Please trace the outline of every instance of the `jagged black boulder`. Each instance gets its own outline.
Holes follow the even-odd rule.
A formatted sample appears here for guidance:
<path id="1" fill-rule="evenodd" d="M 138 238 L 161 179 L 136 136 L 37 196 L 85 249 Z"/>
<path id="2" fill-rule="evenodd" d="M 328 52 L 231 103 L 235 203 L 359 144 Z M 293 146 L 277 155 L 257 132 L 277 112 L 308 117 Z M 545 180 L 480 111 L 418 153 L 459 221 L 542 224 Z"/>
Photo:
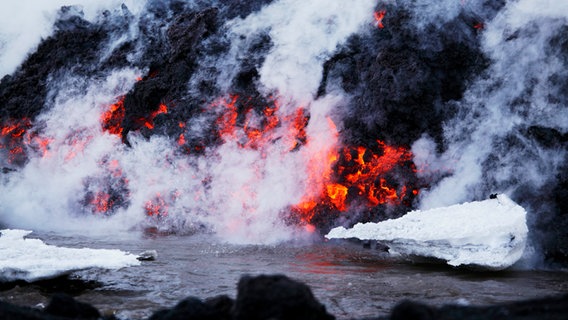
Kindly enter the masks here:
<path id="1" fill-rule="evenodd" d="M 45 315 L 41 312 L 35 309 L 17 306 L 6 302 L 0 301 L 0 319 L 7 320 L 35 320 L 46 319 Z"/>
<path id="2" fill-rule="evenodd" d="M 103 317 L 95 307 L 86 303 L 80 302 L 65 294 L 59 293 L 53 296 L 48 306 L 42 310 L 26 307 L 14 305 L 6 302 L 0 301 L 0 319 L 5 320 L 65 320 L 74 319 L 78 320 L 99 319 L 115 319 L 113 316 L 109 317 Z"/>
<path id="3" fill-rule="evenodd" d="M 89 304 L 80 302 L 76 300 L 70 296 L 62 293 L 58 293 L 53 296 L 48 306 L 44 310 L 47 314 L 64 318 L 77 319 L 98 319 L 102 316 L 96 308 Z"/>
<path id="4" fill-rule="evenodd" d="M 158 311 L 151 316 L 148 320 L 227 320 L 231 319 L 230 312 L 232 304 L 232 300 L 228 297 L 224 296 L 213 298 L 205 301 L 192 297 L 187 298 L 178 303 L 173 309 L 166 309 Z"/>
<path id="5" fill-rule="evenodd" d="M 243 276 L 238 283 L 238 292 L 234 310 L 234 320 L 259 320 L 263 319 L 294 320 L 317 320 L 331 320 L 336 318 L 327 313 L 325 306 L 318 302 L 307 285 L 289 278 L 283 275 L 261 275 L 256 277 L 247 276 Z"/>
<path id="6" fill-rule="evenodd" d="M 567 319 L 568 313 L 568 294 L 564 296 L 536 299 L 526 301 L 509 303 L 490 306 L 471 306 L 447 305 L 437 308 L 426 305 L 422 303 L 408 301 L 404 301 L 400 303 L 392 310 L 390 320 L 406 320 L 410 319 L 419 320 L 473 320 L 482 319 L 505 320 L 540 320 L 545 319 L 554 320 Z"/>

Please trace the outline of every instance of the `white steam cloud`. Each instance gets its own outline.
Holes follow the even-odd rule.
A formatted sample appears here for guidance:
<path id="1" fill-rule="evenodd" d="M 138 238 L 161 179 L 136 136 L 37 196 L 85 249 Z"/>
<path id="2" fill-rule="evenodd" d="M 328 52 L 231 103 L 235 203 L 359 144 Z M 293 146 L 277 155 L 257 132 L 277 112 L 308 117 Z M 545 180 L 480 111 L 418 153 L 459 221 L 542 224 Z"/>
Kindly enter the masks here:
<path id="1" fill-rule="evenodd" d="M 331 55 L 348 37 L 373 21 L 373 9 L 375 1 L 366 0 L 352 1 L 322 1 L 280 0 L 243 19 L 229 23 L 231 30 L 235 35 L 233 40 L 234 46 L 233 54 L 238 55 L 242 46 L 237 39 L 241 36 L 254 35 L 264 31 L 270 35 L 273 45 L 260 71 L 260 82 L 269 93 L 276 91 L 282 96 L 296 99 L 303 102 L 311 101 L 321 80 L 323 64 Z"/>
<path id="2" fill-rule="evenodd" d="M 125 0 L 103 0 L 99 1 L 77 0 L 44 0 L 40 1 L 28 0 L 20 1 L 3 1 L 0 5 L 0 77 L 13 73 L 16 69 L 42 40 L 50 36 L 53 31 L 53 24 L 56 20 L 59 9 L 63 6 L 79 5 L 83 10 L 85 20 L 92 21 L 100 17 L 102 11 L 118 7 L 124 2 L 133 14 L 139 13 L 147 1 Z"/>
<path id="3" fill-rule="evenodd" d="M 260 70 L 261 91 L 276 93 L 280 103 L 277 115 L 283 119 L 290 116 L 301 106 L 310 112 L 310 121 L 306 130 L 308 143 L 292 153 L 286 125 L 275 129 L 273 141 L 255 149 L 242 148 L 236 140 L 227 139 L 220 147 L 207 148 L 204 156 L 184 155 L 177 151 L 176 141 L 160 135 L 145 139 L 135 132 L 129 134 L 130 148 L 123 145 L 119 137 L 103 131 L 100 124 L 101 116 L 115 98 L 128 92 L 141 71 L 128 69 L 114 72 L 104 80 L 88 80 L 86 92 L 78 93 L 72 89 L 59 91 L 54 107 L 40 116 L 34 124 L 39 135 L 50 139 L 47 153 L 30 152 L 30 160 L 22 169 L 2 176 L 2 192 L 0 196 L 0 221 L 16 227 L 53 230 L 80 229 L 117 231 L 156 225 L 188 232 L 205 228 L 227 241 L 238 243 L 271 243 L 305 237 L 304 231 L 282 221 L 283 210 L 300 201 L 309 187 L 308 173 L 321 175 L 326 166 L 320 157 L 327 154 L 337 143 L 336 131 L 329 118 L 345 98 L 332 94 L 315 101 L 314 96 L 321 78 L 323 62 L 351 35 L 372 22 L 374 1 L 303 1 L 284 0 L 277 1 L 244 19 L 239 18 L 226 24 L 234 36 L 230 55 L 213 63 L 229 72 L 237 68 L 241 58 L 239 49 L 251 39 L 247 36 L 267 31 L 271 38 L 273 46 Z M 49 5 L 19 8 L 37 20 L 20 22 L 32 26 L 20 32 L 9 22 L 3 40 L 12 44 L 20 43 L 20 49 L 3 50 L 1 72 L 11 73 L 42 38 L 50 34 L 56 8 L 67 3 L 51 1 Z M 119 189 L 125 186 L 127 199 L 111 217 L 94 216 L 85 197 L 88 191 L 97 191 L 98 181 Z M 199 134 L 209 115 L 190 119 L 185 134 Z M 90 6 L 83 4 L 88 19 L 96 17 L 99 10 L 119 3 L 110 0 Z M 161 218 L 147 217 L 146 212 L 150 207 L 165 212 Z M 127 2 L 130 11 L 137 7 Z"/>
<path id="4" fill-rule="evenodd" d="M 463 100 L 459 102 L 459 110 L 456 117 L 444 125 L 444 136 L 449 148 L 441 155 L 436 155 L 432 142 L 426 136 L 413 145 L 419 172 L 438 171 L 448 175 L 429 191 L 422 194 L 421 205 L 423 209 L 448 205 L 474 199 L 486 198 L 491 192 L 503 192 L 511 194 L 524 185 L 540 188 L 556 175 L 566 156 L 567 151 L 553 148 L 545 148 L 526 136 L 526 129 L 532 126 L 542 126 L 565 134 L 568 130 L 568 116 L 565 103 L 554 98 L 556 89 L 550 79 L 567 77 L 561 53 L 548 43 L 560 34 L 561 28 L 568 27 L 568 3 L 548 1 L 546 3 L 523 0 L 508 2 L 505 8 L 491 21 L 486 24 L 483 36 L 483 49 L 493 63 L 485 74 L 480 76 L 468 89 Z"/>

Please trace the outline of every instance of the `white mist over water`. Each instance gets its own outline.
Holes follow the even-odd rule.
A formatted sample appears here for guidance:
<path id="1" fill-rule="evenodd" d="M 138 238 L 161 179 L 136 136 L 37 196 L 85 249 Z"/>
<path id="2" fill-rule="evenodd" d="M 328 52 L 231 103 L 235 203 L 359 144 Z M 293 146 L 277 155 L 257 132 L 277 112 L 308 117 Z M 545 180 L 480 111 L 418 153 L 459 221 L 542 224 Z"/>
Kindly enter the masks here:
<path id="1" fill-rule="evenodd" d="M 231 56 L 214 62 L 226 70 L 236 69 L 239 64 L 239 41 L 249 42 L 247 36 L 270 30 L 273 46 L 260 70 L 260 82 L 265 91 L 277 93 L 280 107 L 275 113 L 283 119 L 289 117 L 301 106 L 310 112 L 310 121 L 306 129 L 308 143 L 292 153 L 285 125 L 275 129 L 273 142 L 256 149 L 244 148 L 235 140 L 228 139 L 218 147 L 207 147 L 204 156 L 181 155 L 177 150 L 176 141 L 160 135 L 146 139 L 134 131 L 128 137 L 131 148 L 122 144 L 120 137 L 103 131 L 100 124 L 101 114 L 120 96 L 128 92 L 143 71 L 133 69 L 117 70 L 102 80 L 67 79 L 69 84 L 88 87 L 84 93 L 72 87 L 63 91 L 60 84 L 50 84 L 58 89 L 54 107 L 45 111 L 34 121 L 34 131 L 50 142 L 46 153 L 28 151 L 29 161 L 24 167 L 1 177 L 3 191 L 0 195 L 0 220 L 10 226 L 40 230 L 90 230 L 94 232 L 113 232 L 153 226 L 185 232 L 208 229 L 224 240 L 236 243 L 271 243 L 307 237 L 303 228 L 288 225 L 282 220 L 283 211 L 300 201 L 310 187 L 307 171 L 318 176 L 326 169 L 322 159 L 337 143 L 336 128 L 329 123 L 334 109 L 345 101 L 342 96 L 331 94 L 314 102 L 314 96 L 321 78 L 322 64 L 348 36 L 371 23 L 374 1 L 360 0 L 347 5 L 342 1 L 277 1 L 246 18 L 228 22 L 227 26 L 235 36 Z M 115 214 L 109 217 L 95 216 L 85 199 L 86 191 L 97 191 L 98 183 L 116 188 L 121 183 L 127 187 L 126 204 L 116 209 Z M 30 29 L 25 50 L 1 53 L 5 58 L 13 54 L 16 58 L 1 66 L 3 71 L 9 73 L 25 58 L 25 52 L 31 51 L 41 38 L 49 35 L 56 11 L 63 2 L 49 6 L 25 10 L 33 16 L 47 13 L 47 18 Z M 209 114 L 189 120 L 186 134 L 199 133 L 201 124 L 207 124 Z M 157 205 L 168 214 L 159 219 L 145 216 L 148 206 Z M 112 9 L 115 3 L 108 1 L 96 7 L 84 7 L 90 12 L 99 12 L 103 8 Z M 8 36 L 2 36 L 3 42 L 16 41 Z"/>

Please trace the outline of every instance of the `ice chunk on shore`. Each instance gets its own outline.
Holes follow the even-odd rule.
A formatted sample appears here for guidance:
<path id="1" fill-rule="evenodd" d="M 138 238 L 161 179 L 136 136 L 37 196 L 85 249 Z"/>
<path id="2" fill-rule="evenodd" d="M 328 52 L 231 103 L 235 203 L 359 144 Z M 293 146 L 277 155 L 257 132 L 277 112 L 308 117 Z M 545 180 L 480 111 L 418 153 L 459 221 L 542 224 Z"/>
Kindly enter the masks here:
<path id="1" fill-rule="evenodd" d="M 329 239 L 338 238 L 358 238 L 362 240 L 377 240 L 389 246 L 389 252 L 412 256 L 430 257 L 446 260 L 448 264 L 453 266 L 468 265 L 497 270 L 504 269 L 511 266 L 521 258 L 525 249 L 528 230 L 526 222 L 526 210 L 501 193 L 493 199 L 467 203 L 423 211 L 413 211 L 400 218 L 376 223 L 359 223 L 350 229 L 339 227 L 332 229 L 325 237 Z"/>
<path id="2" fill-rule="evenodd" d="M 67 248 L 48 245 L 38 239 L 25 239 L 24 237 L 33 231 L 5 229 L 0 231 L 0 281 L 7 281 L 24 280 L 29 282 L 61 276 L 75 271 L 93 268 L 116 269 L 140 264 L 136 255 L 113 249 Z"/>

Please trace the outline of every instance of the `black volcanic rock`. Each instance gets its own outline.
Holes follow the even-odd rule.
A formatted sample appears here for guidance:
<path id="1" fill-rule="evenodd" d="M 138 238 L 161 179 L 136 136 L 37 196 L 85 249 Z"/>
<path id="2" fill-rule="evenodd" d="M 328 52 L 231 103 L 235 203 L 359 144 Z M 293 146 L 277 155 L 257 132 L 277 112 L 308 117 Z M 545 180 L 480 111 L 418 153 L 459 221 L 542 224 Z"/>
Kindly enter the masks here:
<path id="1" fill-rule="evenodd" d="M 527 301 L 502 304 L 491 306 L 469 306 L 447 305 L 438 308 L 429 306 L 424 304 L 410 301 L 404 301 L 397 305 L 392 311 L 389 319 L 394 320 L 405 320 L 409 319 L 422 320 L 474 320 L 478 319 L 527 320 L 533 319 L 538 320 L 543 319 L 556 320 L 566 319 L 568 312 L 568 295 L 563 295 L 565 296 L 537 299 Z"/>
<path id="2" fill-rule="evenodd" d="M 49 319 L 49 316 L 38 310 L 30 308 L 14 305 L 6 302 L 0 301 L 0 319 L 9 320 L 38 320 Z"/>
<path id="3" fill-rule="evenodd" d="M 281 320 L 336 319 L 326 312 L 325 306 L 318 302 L 307 285 L 282 275 L 261 275 L 256 277 L 246 276 L 242 277 L 238 285 L 238 294 L 235 302 L 227 296 L 219 296 L 203 300 L 193 297 L 186 298 L 172 308 L 156 311 L 148 320 L 268 320 Z M 540 320 L 547 319 L 556 320 L 565 319 L 568 312 L 568 294 L 561 296 L 498 304 L 489 306 L 467 306 L 450 304 L 437 307 L 414 301 L 402 301 L 392 309 L 390 315 L 373 318 L 367 318 L 364 320 L 405 320 L 409 319 L 420 320 L 471 320 L 484 319 Z M 62 294 L 56 294 L 44 310 L 23 307 L 0 301 L 0 320 L 58 320 L 81 319 L 115 319 L 114 316 L 101 317 L 100 313 L 91 305 L 79 302 L 69 296 Z"/>
<path id="4" fill-rule="evenodd" d="M 238 284 L 238 292 L 234 310 L 234 320 L 255 320 L 268 319 L 291 320 L 312 319 L 331 320 L 336 318 L 327 313 L 325 306 L 318 302 L 313 295 L 310 288 L 306 285 L 291 279 L 283 275 L 262 275 L 255 277 L 245 276 L 241 278 Z"/>
<path id="5" fill-rule="evenodd" d="M 183 300 L 171 309 L 166 309 L 158 311 L 151 316 L 148 320 L 227 320 L 231 319 L 229 312 L 232 304 L 232 300 L 225 296 L 223 297 L 214 298 L 205 302 L 195 297 L 190 297 Z"/>
<path id="6" fill-rule="evenodd" d="M 98 48 L 100 44 L 107 36 L 103 30 L 95 27 L 77 15 L 58 21 L 63 27 L 52 36 L 41 42 L 36 51 L 30 55 L 14 74 L 4 77 L 0 83 L 0 100 L 2 104 L 0 114 L 1 118 L 33 118 L 39 114 L 46 103 L 48 89 L 47 84 L 50 78 L 56 78 L 68 72 L 72 67 L 76 73 L 81 69 L 91 67 L 98 57 Z M 62 8 L 62 13 L 70 10 Z"/>
<path id="7" fill-rule="evenodd" d="M 394 145 L 409 145 L 425 133 L 432 137 L 443 147 L 442 128 L 443 121 L 454 116 L 454 110 L 450 102 L 460 100 L 466 88 L 467 83 L 488 66 L 488 61 L 481 50 L 478 30 L 474 27 L 477 20 L 471 13 L 463 12 L 455 18 L 441 25 L 429 25 L 421 29 L 417 28 L 412 21 L 412 13 L 401 6 L 387 5 L 378 7 L 385 10 L 384 28 L 378 28 L 369 33 L 352 36 L 345 46 L 325 63 L 322 82 L 317 95 L 324 95 L 330 83 L 337 84 L 346 92 L 353 96 L 344 121 L 347 135 L 342 137 L 348 143 L 362 143 L 368 145 L 378 138 Z"/>
<path id="8" fill-rule="evenodd" d="M 53 296 L 49 304 L 45 309 L 44 312 L 50 315 L 66 318 L 79 319 L 99 319 L 101 316 L 98 310 L 89 304 L 80 302 L 65 294 L 58 293 Z"/>
<path id="9" fill-rule="evenodd" d="M 172 118 L 182 114 L 186 117 L 196 112 L 179 103 L 186 94 L 188 81 L 196 70 L 196 61 L 201 42 L 216 32 L 218 27 L 218 9 L 210 8 L 199 12 L 188 11 L 178 15 L 171 24 L 166 33 L 166 38 L 163 42 L 164 46 L 162 54 L 148 57 L 152 60 L 146 61 L 150 68 L 148 75 L 136 83 L 134 87 L 124 98 L 125 116 L 122 126 L 124 128 L 123 137 L 125 138 L 129 131 L 143 129 L 143 123 L 138 119 L 144 119 L 162 103 L 169 105 L 176 104 L 175 110 L 169 110 L 169 114 L 173 112 Z M 170 122 L 168 127 L 177 127 L 177 122 Z M 178 120 L 187 120 L 183 118 Z"/>

